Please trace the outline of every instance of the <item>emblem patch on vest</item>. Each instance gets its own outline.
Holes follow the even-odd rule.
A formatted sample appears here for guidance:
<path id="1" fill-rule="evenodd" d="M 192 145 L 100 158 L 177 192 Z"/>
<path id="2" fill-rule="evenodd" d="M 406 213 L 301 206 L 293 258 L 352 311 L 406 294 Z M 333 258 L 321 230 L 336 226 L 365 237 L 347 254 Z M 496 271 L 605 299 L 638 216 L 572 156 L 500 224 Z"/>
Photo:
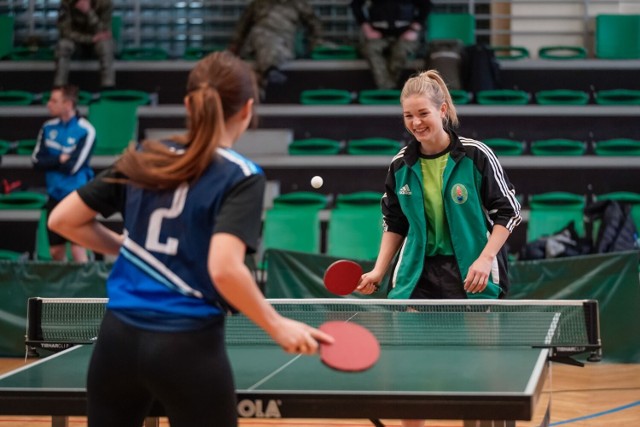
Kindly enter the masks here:
<path id="1" fill-rule="evenodd" d="M 460 204 L 462 204 L 466 202 L 468 198 L 468 192 L 465 186 L 461 184 L 454 184 L 454 185 L 451 190 L 451 197 L 455 203 Z"/>

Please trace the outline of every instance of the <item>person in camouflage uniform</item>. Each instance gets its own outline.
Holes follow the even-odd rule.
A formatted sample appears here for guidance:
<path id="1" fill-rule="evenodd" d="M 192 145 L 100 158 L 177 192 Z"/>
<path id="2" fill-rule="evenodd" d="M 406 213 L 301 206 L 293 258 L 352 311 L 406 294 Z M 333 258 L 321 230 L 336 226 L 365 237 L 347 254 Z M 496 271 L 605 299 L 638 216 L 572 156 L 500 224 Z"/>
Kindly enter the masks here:
<path id="1" fill-rule="evenodd" d="M 115 73 L 113 65 L 114 57 L 114 42 L 111 31 L 112 7 L 111 0 L 61 0 L 58 15 L 58 21 L 59 39 L 56 47 L 55 58 L 55 68 L 54 87 L 67 84 L 71 58 L 77 47 L 92 47 L 98 57 L 101 70 L 101 87 L 106 88 L 115 87 Z"/>
<path id="2" fill-rule="evenodd" d="M 295 58 L 295 46 L 298 27 L 302 25 L 306 30 L 309 43 L 309 49 L 313 49 L 320 41 L 321 24 L 310 3 L 306 0 L 254 0 L 249 5 L 240 18 L 228 49 L 237 55 L 255 57 L 255 70 L 261 76 L 261 84 L 263 88 L 269 83 L 284 83 L 286 77 L 280 70 L 281 66 L 286 62 Z"/>
<path id="3" fill-rule="evenodd" d="M 351 8 L 354 16 L 361 29 L 361 44 L 362 54 L 368 61 L 377 87 L 381 89 L 397 89 L 401 74 L 407 63 L 408 59 L 414 55 L 419 47 L 423 26 L 431 7 L 431 0 L 351 0 Z"/>

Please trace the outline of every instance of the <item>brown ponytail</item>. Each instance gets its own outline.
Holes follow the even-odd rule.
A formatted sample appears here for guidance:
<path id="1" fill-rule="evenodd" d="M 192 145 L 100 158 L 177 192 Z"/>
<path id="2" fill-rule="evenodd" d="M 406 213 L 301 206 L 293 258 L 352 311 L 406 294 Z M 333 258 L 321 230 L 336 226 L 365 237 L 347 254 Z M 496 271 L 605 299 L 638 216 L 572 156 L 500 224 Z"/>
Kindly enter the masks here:
<path id="1" fill-rule="evenodd" d="M 448 89 L 444 81 L 440 75 L 436 70 L 429 70 L 420 73 L 408 79 L 403 87 L 400 98 L 403 102 L 408 96 L 419 95 L 428 97 L 433 104 L 438 107 L 444 103 L 446 106 L 446 114 L 442 121 L 445 128 L 453 128 L 457 127 L 459 123 L 455 107 Z"/>
<path id="2" fill-rule="evenodd" d="M 210 164 L 214 157 L 227 119 L 237 113 L 251 99 L 256 99 L 257 88 L 253 72 L 246 63 L 227 52 L 215 52 L 199 61 L 189 75 L 186 102 L 188 113 L 187 122 L 188 134 L 171 139 L 185 149 L 175 150 L 158 141 L 144 140 L 139 148 L 132 143 L 115 165 L 116 170 L 124 174 L 132 184 L 149 189 L 172 189 L 184 182 L 190 182 L 198 178 Z"/>

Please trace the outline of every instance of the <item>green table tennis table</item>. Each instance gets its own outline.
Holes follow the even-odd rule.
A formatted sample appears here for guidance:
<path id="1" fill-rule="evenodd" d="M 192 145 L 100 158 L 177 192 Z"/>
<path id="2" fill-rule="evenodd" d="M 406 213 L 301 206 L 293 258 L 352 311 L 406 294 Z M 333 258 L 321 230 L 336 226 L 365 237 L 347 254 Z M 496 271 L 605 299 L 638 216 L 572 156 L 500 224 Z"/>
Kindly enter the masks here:
<path id="1" fill-rule="evenodd" d="M 557 349 L 571 355 L 587 351 L 597 352 L 600 347 L 597 326 L 597 304 L 593 301 L 497 301 L 455 300 L 418 302 L 414 301 L 324 299 L 320 300 L 271 300 L 281 313 L 316 326 L 327 320 L 355 321 L 369 328 L 381 343 L 381 356 L 375 367 L 363 372 L 349 373 L 335 371 L 324 365 L 319 357 L 287 354 L 243 316 L 231 316 L 227 323 L 227 345 L 236 380 L 239 417 L 248 418 L 352 418 L 369 419 L 381 426 L 379 419 L 417 418 L 432 419 L 498 420 L 495 425 L 515 425 L 516 420 L 531 420 L 533 416 L 549 371 L 551 359 L 564 357 Z M 51 415 L 53 426 L 67 426 L 67 417 L 85 415 L 86 396 L 85 381 L 88 362 L 93 347 L 87 338 L 96 333 L 95 324 L 90 325 L 84 336 L 60 339 L 48 338 L 45 317 L 36 329 L 41 336 L 27 338 L 28 344 L 47 343 L 68 348 L 0 377 L 0 415 Z M 64 333 L 77 327 L 77 321 L 66 320 L 55 326 Z M 154 418 L 164 414 L 158 404 L 149 415 Z"/>

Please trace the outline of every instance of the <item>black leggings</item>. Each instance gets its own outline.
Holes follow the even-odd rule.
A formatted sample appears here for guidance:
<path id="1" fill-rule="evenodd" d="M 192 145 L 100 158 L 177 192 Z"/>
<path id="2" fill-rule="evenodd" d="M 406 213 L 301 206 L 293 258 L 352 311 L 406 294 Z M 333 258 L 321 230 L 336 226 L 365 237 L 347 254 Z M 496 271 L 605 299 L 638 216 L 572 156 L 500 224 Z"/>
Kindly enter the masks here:
<path id="1" fill-rule="evenodd" d="M 182 332 L 159 332 L 143 330 L 124 323 L 108 310 L 101 327 L 90 364 L 87 383 L 88 397 L 88 427 L 140 427 L 154 401 L 161 402 L 172 427 L 214 426 L 219 427 L 237 427 L 236 397 L 232 374 L 224 343 L 224 320 L 201 330 Z"/>

